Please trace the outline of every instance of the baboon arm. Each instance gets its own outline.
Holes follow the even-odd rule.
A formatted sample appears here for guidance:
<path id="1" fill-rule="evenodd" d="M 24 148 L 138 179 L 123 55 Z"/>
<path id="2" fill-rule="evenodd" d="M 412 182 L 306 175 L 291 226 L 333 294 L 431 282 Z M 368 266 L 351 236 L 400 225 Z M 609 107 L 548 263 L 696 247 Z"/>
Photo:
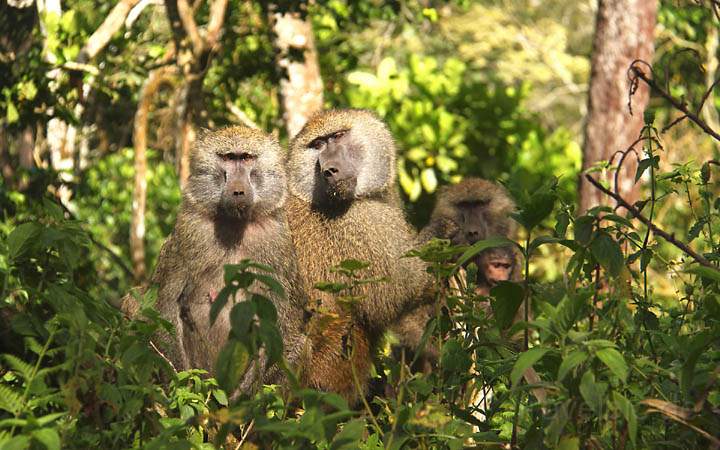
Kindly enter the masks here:
<path id="1" fill-rule="evenodd" d="M 433 218 L 419 233 L 418 240 L 421 245 L 426 243 L 434 237 L 437 237 L 447 239 L 452 239 L 458 231 L 458 226 L 453 222 L 445 218 Z"/>
<path id="2" fill-rule="evenodd" d="M 181 303 L 186 301 L 192 287 L 190 279 L 181 264 L 183 260 L 173 235 L 171 235 L 164 244 L 160 252 L 156 269 L 151 281 L 159 286 L 156 308 L 162 317 L 166 318 L 174 327 L 174 335 L 162 331 L 157 337 L 164 353 L 179 371 L 189 368 L 189 362 L 183 344 L 184 328 L 181 316 Z"/>

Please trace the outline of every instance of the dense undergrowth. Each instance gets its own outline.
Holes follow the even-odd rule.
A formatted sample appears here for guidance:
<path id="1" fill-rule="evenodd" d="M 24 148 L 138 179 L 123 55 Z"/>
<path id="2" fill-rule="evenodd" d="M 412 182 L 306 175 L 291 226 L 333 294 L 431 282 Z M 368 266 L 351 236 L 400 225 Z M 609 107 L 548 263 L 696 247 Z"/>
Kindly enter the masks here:
<path id="1" fill-rule="evenodd" d="M 649 180 L 649 196 L 639 209 L 651 222 L 657 206 L 672 196 L 688 199 L 696 221 L 684 236 L 663 234 L 609 207 L 597 207 L 579 216 L 559 198 L 555 179 L 526 192 L 515 192 L 522 242 L 516 244 L 523 257 L 524 277 L 520 283 L 504 282 L 492 290 L 490 299 L 478 298 L 472 286 L 458 281 L 458 264 L 498 241 L 482 241 L 467 249 L 436 240 L 412 254 L 427 261 L 439 287 L 437 315 L 427 324 L 426 340 L 441 343 L 439 366 L 428 375 L 411 371 L 412 362 L 385 350 L 376 356 L 373 396 L 353 410 L 338 396 L 305 389 L 269 386 L 253 398 L 228 399 L 234 383 L 262 345 L 277 359 L 281 342 L 274 328 L 275 314 L 258 295 L 251 305 L 236 304 L 258 315 L 259 321 L 234 325 L 233 338 L 218 361 L 218 381 L 206 378 L 201 370 L 176 373 L 151 342 L 152 335 L 167 324 L 154 313 L 152 289 L 143 299 L 142 315 L 133 321 L 123 317 L 100 287 L 86 224 L 76 221 L 41 189 L 0 192 L 2 213 L 0 265 L 1 283 L 0 445 L 2 449 L 45 448 L 311 448 L 491 448 L 511 444 L 521 448 L 703 448 L 719 445 L 720 279 L 720 201 L 717 197 L 717 162 L 691 163 L 660 173 L 659 159 L 666 153 L 649 117 L 637 179 Z M 562 278 L 550 283 L 533 278 L 529 267 L 543 246 L 563 247 L 568 257 Z M 250 264 L 227 268 L 228 288 L 220 298 L 230 301 L 234 289 L 252 289 L 252 280 L 275 285 Z M 655 291 L 653 277 L 669 276 L 676 290 L 676 302 L 661 301 Z M 350 285 L 362 281 L 364 265 L 349 261 L 342 268 Z M 528 322 L 511 323 L 521 303 L 530 304 Z M 666 246 L 690 243 L 702 253 L 668 252 Z M 483 305 L 489 300 L 493 317 Z"/>

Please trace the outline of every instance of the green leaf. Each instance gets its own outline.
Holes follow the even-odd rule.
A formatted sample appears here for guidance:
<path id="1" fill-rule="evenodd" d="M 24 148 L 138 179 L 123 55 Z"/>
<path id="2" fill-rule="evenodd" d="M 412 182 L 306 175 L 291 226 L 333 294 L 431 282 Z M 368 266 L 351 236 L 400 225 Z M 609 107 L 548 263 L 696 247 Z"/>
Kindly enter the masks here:
<path id="1" fill-rule="evenodd" d="M 264 321 L 260 323 L 259 330 L 259 334 L 263 343 L 265 344 L 266 351 L 270 364 L 282 360 L 283 344 L 282 337 L 275 323 L 271 323 Z"/>
<path id="2" fill-rule="evenodd" d="M 335 435 L 330 445 L 330 450 L 349 450 L 358 448 L 366 429 L 366 422 L 362 419 L 354 419 L 345 424 L 339 433 Z"/>
<path id="3" fill-rule="evenodd" d="M 258 316 L 261 320 L 265 320 L 275 323 L 277 320 L 277 310 L 274 303 L 267 298 L 261 295 L 253 294 L 251 300 L 255 305 L 255 309 Z"/>
<path id="4" fill-rule="evenodd" d="M 42 228 L 39 224 L 30 222 L 29 223 L 25 223 L 18 226 L 11 232 L 7 239 L 8 251 L 8 256 L 12 259 L 19 257 L 26 249 L 28 243 L 37 238 Z"/>
<path id="5" fill-rule="evenodd" d="M 531 367 L 545 355 L 551 348 L 539 347 L 534 347 L 521 354 L 518 358 L 511 372 L 510 378 L 512 386 L 516 386 L 526 370 Z"/>
<path id="6" fill-rule="evenodd" d="M 579 244 L 583 246 L 587 246 L 591 242 L 593 231 L 593 227 L 595 222 L 595 218 L 589 215 L 585 215 L 577 218 L 574 223 L 574 238 Z"/>
<path id="7" fill-rule="evenodd" d="M 627 364 L 619 351 L 613 348 L 604 348 L 596 351 L 595 354 L 610 370 L 614 374 L 624 382 L 628 375 L 628 368 Z"/>
<path id="8" fill-rule="evenodd" d="M 228 406 L 228 399 L 226 394 L 224 390 L 219 389 L 215 389 L 212 391 L 212 395 L 221 406 Z"/>
<path id="9" fill-rule="evenodd" d="M 579 365 L 583 363 L 589 357 L 588 353 L 582 350 L 574 350 L 565 357 L 563 359 L 558 370 L 557 380 L 561 382 L 569 372 Z"/>
<path id="10" fill-rule="evenodd" d="M 249 360 L 249 353 L 246 347 L 239 340 L 230 337 L 220 352 L 215 365 L 218 383 L 221 388 L 227 392 L 233 392 L 239 384 L 247 368 Z"/>
<path id="11" fill-rule="evenodd" d="M 642 176 L 644 172 L 652 166 L 653 168 L 658 169 L 659 165 L 660 156 L 656 155 L 649 158 L 645 158 L 638 163 L 638 165 L 635 177 L 635 182 L 637 182 Z"/>
<path id="12" fill-rule="evenodd" d="M 247 337 L 251 329 L 251 327 L 255 314 L 255 303 L 248 301 L 243 301 L 233 305 L 230 314 L 231 334 L 238 339 L 243 340 Z"/>
<path id="13" fill-rule="evenodd" d="M 618 392 L 613 392 L 612 397 L 615 406 L 620 412 L 626 421 L 628 426 L 628 434 L 633 447 L 636 447 L 637 427 L 637 418 L 634 406 L 632 404 L 628 399 Z"/>
<path id="14" fill-rule="evenodd" d="M 516 314 L 524 299 L 524 290 L 522 286 L 517 283 L 506 281 L 502 281 L 495 286 L 490 290 L 491 298 L 491 304 L 496 321 L 499 329 L 503 330 L 507 328 L 511 325 Z"/>
<path id="15" fill-rule="evenodd" d="M 693 274 L 700 277 L 717 282 L 720 282 L 720 271 L 716 269 L 710 267 L 704 266 L 696 266 L 684 271 L 687 273 Z"/>
<path id="16" fill-rule="evenodd" d="M 61 444 L 60 437 L 57 431 L 53 428 L 41 428 L 32 432 L 32 437 L 44 445 L 47 450 L 56 450 L 60 449 Z"/>
<path id="17" fill-rule="evenodd" d="M 422 170 L 420 177 L 421 182 L 425 191 L 429 193 L 433 193 L 436 189 L 438 184 L 437 178 L 435 172 L 433 168 L 426 168 Z"/>
<path id="18" fill-rule="evenodd" d="M 682 392 L 686 395 L 690 395 L 690 390 L 692 387 L 695 374 L 695 368 L 699 358 L 704 352 L 706 348 L 712 341 L 713 336 L 711 332 L 704 331 L 691 338 L 683 353 L 687 355 L 680 374 L 680 385 Z"/>
<path id="19" fill-rule="evenodd" d="M 30 446 L 30 437 L 25 435 L 18 435 L 6 441 L 2 442 L 2 446 L 0 446 L 0 450 L 24 450 Z"/>
<path id="20" fill-rule="evenodd" d="M 228 301 L 231 293 L 235 291 L 234 287 L 229 286 L 225 286 L 218 294 L 213 301 L 210 310 L 210 325 L 214 324 L 220 312 L 224 308 Z"/>
<path id="21" fill-rule="evenodd" d="M 607 383 L 596 382 L 595 377 L 591 370 L 587 370 L 583 375 L 579 386 L 579 390 L 584 400 L 597 416 L 602 416 L 602 408 L 605 398 L 605 394 L 607 390 Z"/>
<path id="22" fill-rule="evenodd" d="M 623 268 L 624 262 L 622 251 L 619 245 L 610 235 L 603 231 L 600 231 L 593 240 L 590 246 L 591 253 L 602 267 L 609 272 L 610 276 L 618 276 Z"/>
<path id="23" fill-rule="evenodd" d="M 282 285 L 273 277 L 268 275 L 260 274 L 254 274 L 255 279 L 263 284 L 280 298 L 286 298 L 284 289 Z"/>
<path id="24" fill-rule="evenodd" d="M 9 99 L 6 103 L 6 120 L 8 125 L 12 124 L 18 121 L 19 119 L 19 114 L 17 109 L 14 104 Z"/>

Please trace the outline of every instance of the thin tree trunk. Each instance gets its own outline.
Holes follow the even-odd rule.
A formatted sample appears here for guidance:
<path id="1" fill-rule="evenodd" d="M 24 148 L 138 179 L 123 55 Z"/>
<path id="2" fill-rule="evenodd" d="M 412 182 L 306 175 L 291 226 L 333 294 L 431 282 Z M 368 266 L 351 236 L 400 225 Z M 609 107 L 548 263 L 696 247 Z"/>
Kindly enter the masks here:
<path id="1" fill-rule="evenodd" d="M 656 0 L 599 0 L 591 64 L 591 77 L 583 157 L 583 170 L 590 168 L 599 161 L 612 160 L 615 153 L 626 150 L 638 137 L 643 125 L 643 113 L 649 99 L 649 88 L 641 83 L 632 100 L 632 116 L 628 107 L 629 82 L 627 72 L 631 63 L 638 58 L 651 64 L 654 51 L 653 43 L 657 6 Z M 637 199 L 638 192 L 634 180 L 638 159 L 632 154 L 626 158 L 618 178 L 618 188 L 621 195 L 632 202 Z M 606 197 L 581 177 L 580 184 L 580 211 L 583 212 L 592 207 L 609 201 Z M 642 159 L 642 147 L 637 145 L 636 150 Z M 607 179 L 612 180 L 612 174 L 607 174 Z M 614 162 L 618 163 L 619 157 L 615 157 Z"/>
<path id="2" fill-rule="evenodd" d="M 177 101 L 178 139 L 176 143 L 177 154 L 176 159 L 181 186 L 184 186 L 189 176 L 189 154 L 195 139 L 195 132 L 194 127 L 203 110 L 202 93 L 202 85 L 207 68 L 210 63 L 212 54 L 219 41 L 229 0 L 215 0 L 210 3 L 209 10 L 209 18 L 204 34 L 200 32 L 194 17 L 194 10 L 187 0 L 166 0 L 165 4 L 172 31 L 177 54 L 178 68 L 184 79 L 184 84 L 180 91 Z"/>
<path id="3" fill-rule="evenodd" d="M 714 84 L 718 75 L 718 68 L 719 64 L 718 53 L 720 46 L 720 22 L 714 14 L 711 14 L 710 23 L 707 32 L 705 47 L 707 53 L 706 58 L 705 83 L 706 89 L 710 91 L 704 103 L 702 113 L 703 117 L 710 127 L 716 130 L 720 129 L 720 119 L 715 102 L 714 88 L 718 88 Z M 713 140 L 715 146 L 717 146 L 717 142 Z"/>
<path id="4" fill-rule="evenodd" d="M 35 138 L 32 126 L 26 126 L 21 133 L 18 148 L 18 158 L 19 166 L 25 169 L 31 169 L 35 166 L 34 161 L 34 156 Z"/>
<path id="5" fill-rule="evenodd" d="M 280 83 L 280 94 L 284 119 L 289 137 L 293 137 L 298 133 L 313 114 L 323 108 L 323 85 L 311 25 L 308 20 L 302 18 L 298 12 L 277 12 L 272 15 L 275 38 L 275 45 L 278 54 L 277 63 L 283 74 Z"/>
<path id="6" fill-rule="evenodd" d="M 147 160 L 146 156 L 148 115 L 153 98 L 168 75 L 172 72 L 173 68 L 164 67 L 155 70 L 150 73 L 140 93 L 138 106 L 134 121 L 133 137 L 134 151 L 134 186 L 132 206 L 132 216 L 130 232 L 130 249 L 133 271 L 134 281 L 139 284 L 145 281 L 146 277 L 145 250 L 145 222 L 147 187 Z"/>

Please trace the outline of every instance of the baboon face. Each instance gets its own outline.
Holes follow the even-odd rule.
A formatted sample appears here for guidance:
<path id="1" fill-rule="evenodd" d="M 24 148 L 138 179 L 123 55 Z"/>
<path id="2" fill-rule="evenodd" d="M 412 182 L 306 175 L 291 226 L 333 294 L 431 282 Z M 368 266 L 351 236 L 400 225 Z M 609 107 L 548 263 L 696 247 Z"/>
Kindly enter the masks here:
<path id="1" fill-rule="evenodd" d="M 490 286 L 495 286 L 498 282 L 511 280 L 515 267 L 515 256 L 513 250 L 507 247 L 498 247 L 483 251 L 478 257 L 478 278 L 485 281 Z"/>
<path id="2" fill-rule="evenodd" d="M 190 202 L 205 205 L 208 210 L 220 217 L 248 220 L 260 214 L 267 213 L 283 206 L 285 197 L 284 188 L 286 180 L 280 157 L 280 147 L 275 139 L 259 131 L 243 127 L 234 127 L 204 134 L 196 144 L 191 155 L 191 172 L 186 191 L 186 196 Z"/>
<path id="3" fill-rule="evenodd" d="M 316 138 L 308 145 L 309 149 L 317 153 L 316 172 L 316 185 L 331 198 L 346 202 L 354 197 L 358 182 L 358 177 L 363 159 L 365 159 L 365 150 L 360 140 L 354 135 L 358 132 L 351 129 L 342 129 L 331 134 Z"/>
<path id="4" fill-rule="evenodd" d="M 395 151 L 394 142 L 384 123 L 368 111 L 356 110 L 334 110 L 319 113 L 312 118 L 291 143 L 288 165 L 291 179 L 290 190 L 297 196 L 311 203 L 322 206 L 345 204 L 357 199 L 374 195 L 392 189 L 395 173 Z"/>
<path id="5" fill-rule="evenodd" d="M 488 213 L 487 208 L 487 203 L 479 201 L 464 201 L 456 204 L 456 222 L 458 226 L 458 230 L 452 238 L 453 243 L 457 245 L 471 245 L 480 240 L 487 239 L 490 233 L 488 228 L 491 218 Z"/>

